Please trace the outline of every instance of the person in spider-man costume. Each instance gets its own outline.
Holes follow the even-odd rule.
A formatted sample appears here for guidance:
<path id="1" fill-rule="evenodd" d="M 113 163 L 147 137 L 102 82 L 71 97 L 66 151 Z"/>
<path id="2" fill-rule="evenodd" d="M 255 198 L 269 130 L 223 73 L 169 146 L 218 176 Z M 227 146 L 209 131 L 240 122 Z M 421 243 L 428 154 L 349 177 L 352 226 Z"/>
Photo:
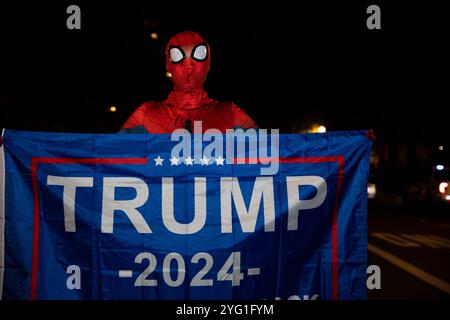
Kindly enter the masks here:
<path id="1" fill-rule="evenodd" d="M 125 123 L 119 132 L 138 133 L 170 133 L 177 128 L 185 128 L 192 132 L 195 121 L 202 121 L 202 131 L 212 128 L 218 129 L 223 133 L 228 129 L 243 128 L 241 129 L 257 128 L 255 122 L 241 109 L 234 103 L 217 101 L 209 97 L 203 86 L 210 68 L 211 55 L 209 46 L 205 39 L 195 32 L 182 32 L 172 37 L 166 47 L 166 69 L 172 75 L 173 89 L 165 101 L 147 101 L 137 108 Z"/>

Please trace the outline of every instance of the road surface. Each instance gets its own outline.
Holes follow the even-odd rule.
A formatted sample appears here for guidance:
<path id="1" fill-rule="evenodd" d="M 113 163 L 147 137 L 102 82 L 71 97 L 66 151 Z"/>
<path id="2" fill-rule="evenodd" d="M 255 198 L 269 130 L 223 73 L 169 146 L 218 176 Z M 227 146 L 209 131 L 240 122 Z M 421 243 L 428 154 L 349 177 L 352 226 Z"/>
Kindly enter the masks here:
<path id="1" fill-rule="evenodd" d="M 379 299 L 450 299 L 450 210 L 446 212 L 409 212 L 399 209 L 387 209 L 373 208 L 369 207 L 368 233 L 369 244 L 368 265 L 378 265 L 381 270 L 381 290 L 368 290 L 368 300 Z"/>

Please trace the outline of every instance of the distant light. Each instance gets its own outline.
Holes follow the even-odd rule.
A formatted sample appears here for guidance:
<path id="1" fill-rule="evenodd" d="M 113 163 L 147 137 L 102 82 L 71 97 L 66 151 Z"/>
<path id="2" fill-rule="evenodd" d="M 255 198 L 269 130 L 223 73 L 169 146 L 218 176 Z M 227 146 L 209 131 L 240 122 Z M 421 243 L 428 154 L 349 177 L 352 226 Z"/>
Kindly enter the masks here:
<path id="1" fill-rule="evenodd" d="M 157 40 L 158 38 L 158 34 L 156 32 L 152 32 L 150 35 L 150 38 L 154 40 Z"/>
<path id="2" fill-rule="evenodd" d="M 166 73 L 166 77 L 168 78 L 172 78 L 172 74 L 171 73 L 167 71 Z"/>
<path id="3" fill-rule="evenodd" d="M 376 195 L 376 185 L 372 183 L 370 183 L 369 182 L 367 191 L 368 195 L 369 200 L 370 199 L 374 199 Z"/>
<path id="4" fill-rule="evenodd" d="M 318 127 L 317 130 L 319 133 L 325 133 L 326 131 L 326 127 L 322 125 Z"/>
<path id="5" fill-rule="evenodd" d="M 439 192 L 444 194 L 445 192 L 446 194 L 446 190 L 448 186 L 448 183 L 446 182 L 441 182 L 439 185 Z"/>
<path id="6" fill-rule="evenodd" d="M 444 149 L 443 145 L 440 145 L 438 149 L 441 151 Z"/>
<path id="7" fill-rule="evenodd" d="M 450 201 L 450 195 L 446 195 L 445 198 L 445 199 Z"/>
<path id="8" fill-rule="evenodd" d="M 117 107 L 116 106 L 112 106 L 107 110 L 110 112 L 116 112 L 117 111 Z"/>
<path id="9" fill-rule="evenodd" d="M 436 169 L 439 171 L 442 171 L 444 168 L 444 166 L 442 165 L 436 165 Z"/>

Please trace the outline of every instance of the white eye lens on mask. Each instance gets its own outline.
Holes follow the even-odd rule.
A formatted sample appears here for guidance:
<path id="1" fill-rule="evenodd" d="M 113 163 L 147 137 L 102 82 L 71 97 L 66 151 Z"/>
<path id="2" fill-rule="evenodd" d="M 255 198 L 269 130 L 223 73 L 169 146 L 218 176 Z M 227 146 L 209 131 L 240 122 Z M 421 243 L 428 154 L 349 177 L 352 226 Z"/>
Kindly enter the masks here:
<path id="1" fill-rule="evenodd" d="M 204 44 L 198 44 L 193 50 L 191 55 L 193 59 L 199 61 L 205 61 L 208 55 L 208 50 L 206 45 Z"/>
<path id="2" fill-rule="evenodd" d="M 177 63 L 181 62 L 184 58 L 185 56 L 183 51 L 182 50 L 182 49 L 176 47 L 172 47 L 171 49 L 170 47 L 169 53 L 170 59 L 172 63 Z"/>

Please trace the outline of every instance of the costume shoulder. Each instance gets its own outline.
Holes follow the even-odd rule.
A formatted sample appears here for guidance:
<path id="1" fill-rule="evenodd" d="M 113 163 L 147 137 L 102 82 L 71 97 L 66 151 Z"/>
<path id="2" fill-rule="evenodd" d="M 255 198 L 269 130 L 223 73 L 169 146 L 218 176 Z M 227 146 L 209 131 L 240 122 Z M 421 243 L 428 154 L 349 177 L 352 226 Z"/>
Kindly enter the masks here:
<path id="1" fill-rule="evenodd" d="M 232 101 L 231 106 L 231 111 L 233 116 L 234 126 L 236 128 L 248 129 L 251 128 L 258 128 L 257 124 L 256 124 L 246 112 L 234 103 Z"/>
<path id="2" fill-rule="evenodd" d="M 151 101 L 146 101 L 137 108 L 131 115 L 122 127 L 118 133 L 149 133 L 147 126 L 148 121 L 157 113 L 160 106 L 159 102 Z"/>

